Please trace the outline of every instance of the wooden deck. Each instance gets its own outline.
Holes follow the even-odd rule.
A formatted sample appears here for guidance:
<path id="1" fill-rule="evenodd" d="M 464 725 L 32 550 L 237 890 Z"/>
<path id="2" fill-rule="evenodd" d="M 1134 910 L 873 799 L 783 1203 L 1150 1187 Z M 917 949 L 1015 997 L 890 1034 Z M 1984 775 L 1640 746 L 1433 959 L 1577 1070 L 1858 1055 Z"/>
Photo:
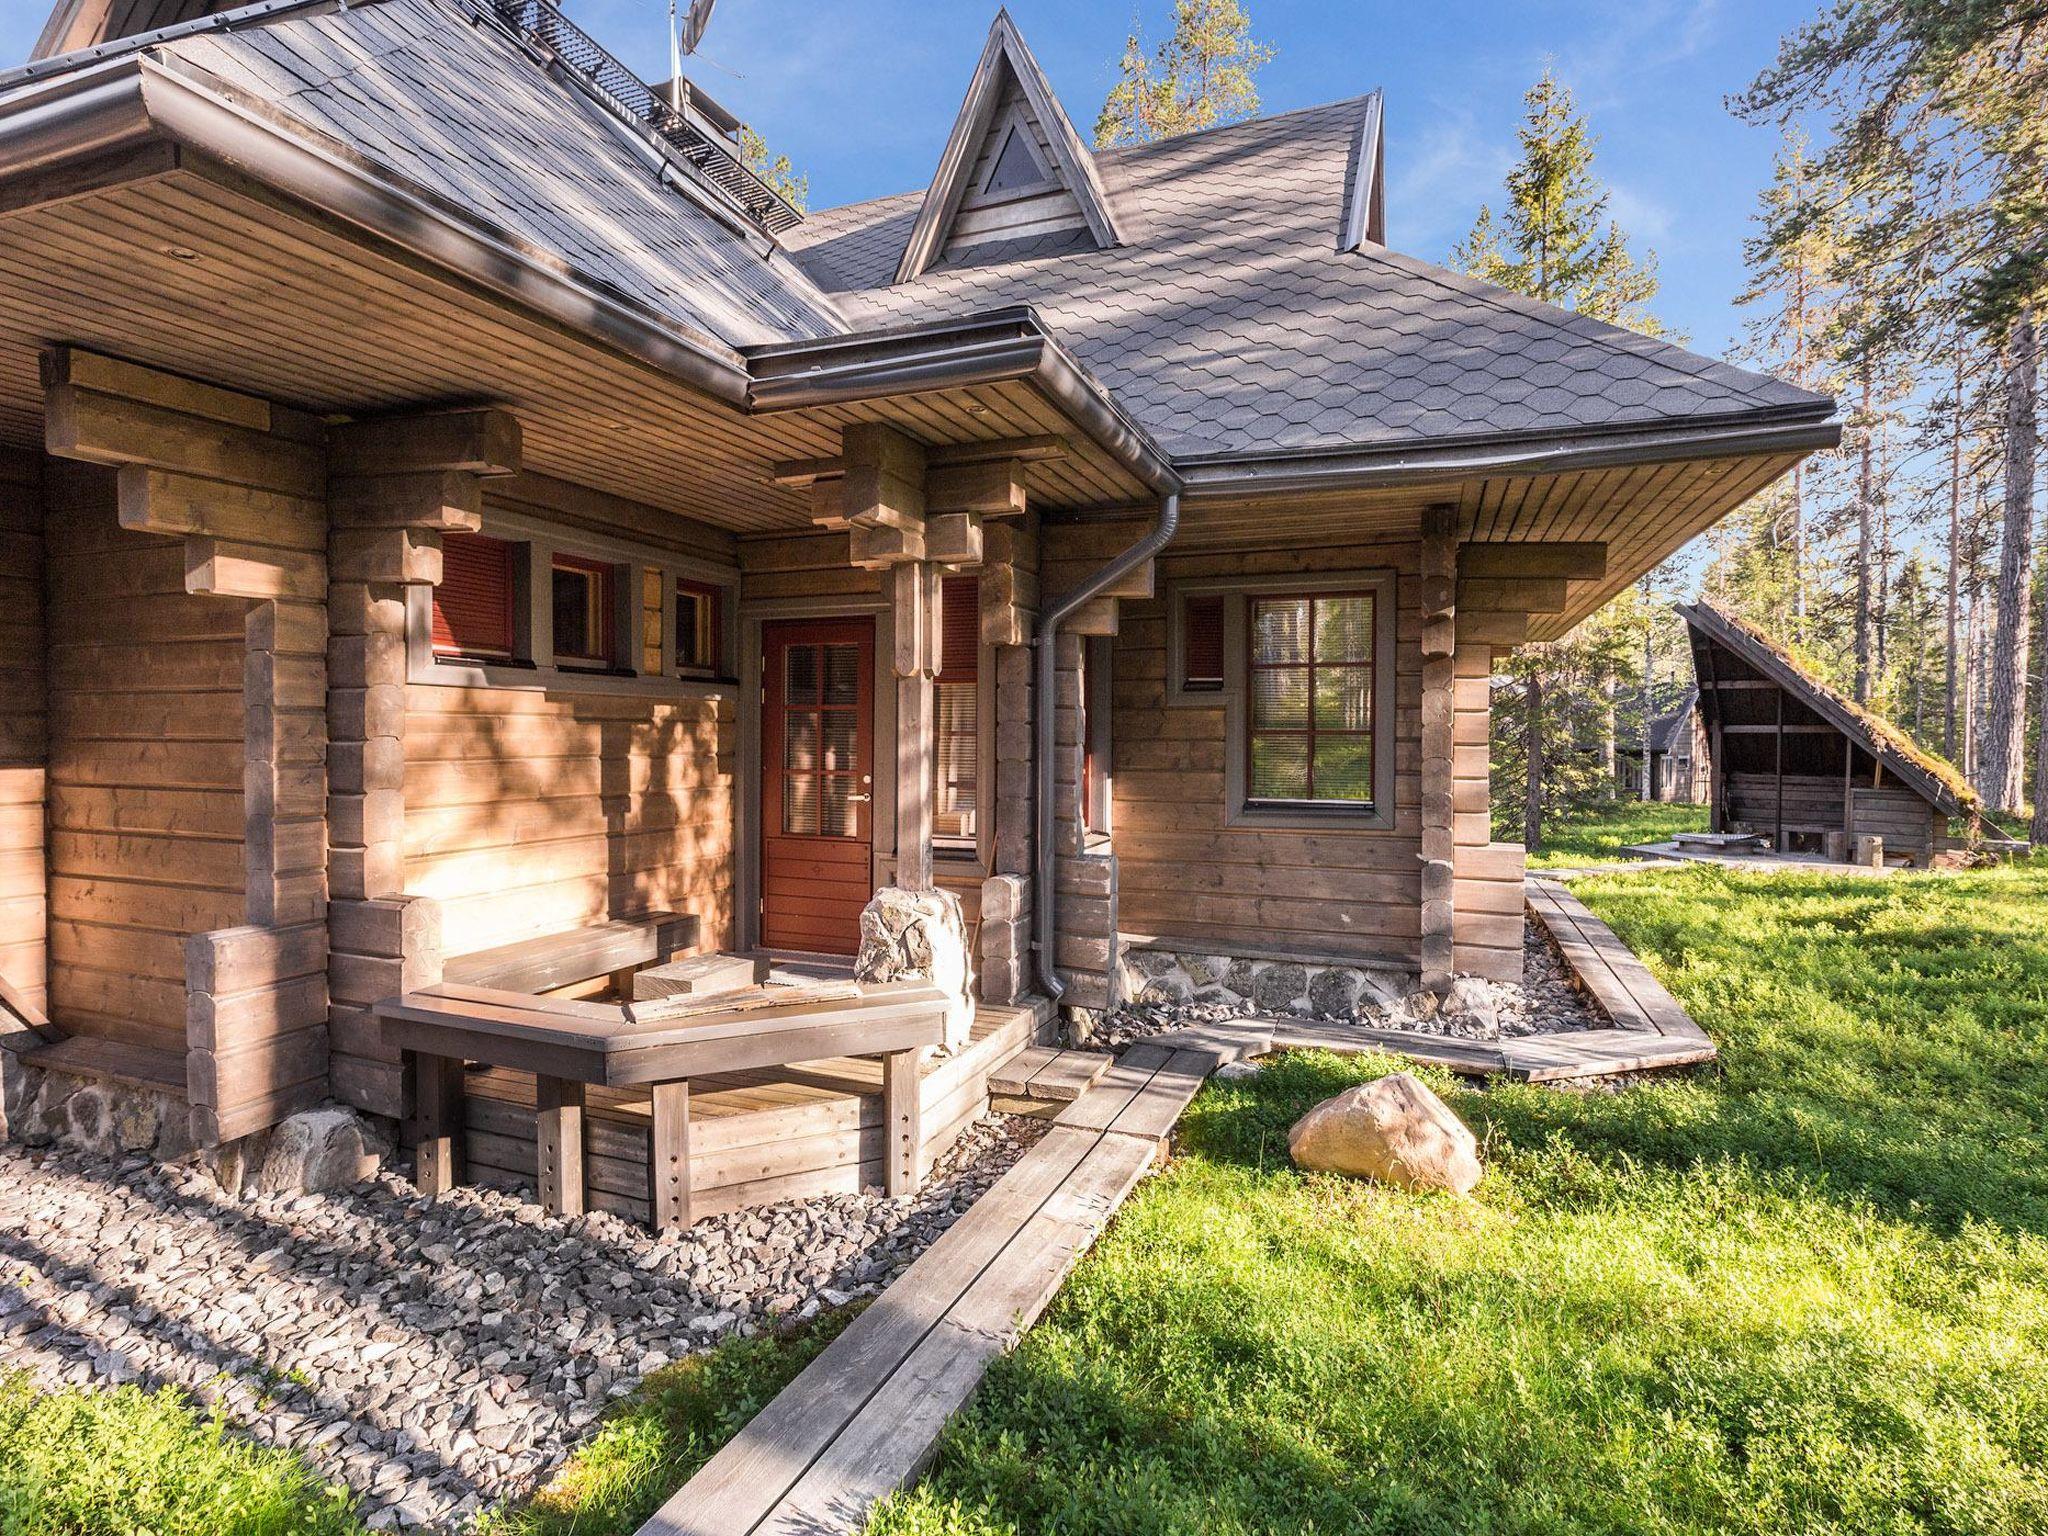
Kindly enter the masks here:
<path id="1" fill-rule="evenodd" d="M 884 1151 L 881 1062 L 842 1057 L 781 1068 L 708 1076 L 692 1081 L 690 1155 L 694 1213 L 703 1216 L 785 1200 L 848 1192 L 883 1183 Z M 943 1152 L 988 1103 L 988 1077 L 1037 1039 L 1045 1008 L 982 1006 L 978 1011 L 969 1048 L 960 1055 L 927 1063 L 921 1081 L 926 1162 Z M 471 1069 L 465 1078 L 467 1180 L 526 1193 L 536 1189 L 535 1087 L 533 1075 L 503 1069 Z M 651 1093 L 647 1088 L 589 1088 L 585 1135 L 589 1206 L 642 1222 L 650 1221 Z"/>
<path id="2" fill-rule="evenodd" d="M 1221 1057 L 1200 1048 L 1171 1050 L 1148 1044 L 1134 1047 L 1062 1111 L 1048 1133 L 794 1381 L 641 1528 L 640 1536 L 818 1536 L 861 1530 L 874 1503 L 910 1480 L 925 1465 L 946 1422 L 969 1399 L 990 1364 L 1020 1339 L 1159 1152 L 1168 1131 Z"/>

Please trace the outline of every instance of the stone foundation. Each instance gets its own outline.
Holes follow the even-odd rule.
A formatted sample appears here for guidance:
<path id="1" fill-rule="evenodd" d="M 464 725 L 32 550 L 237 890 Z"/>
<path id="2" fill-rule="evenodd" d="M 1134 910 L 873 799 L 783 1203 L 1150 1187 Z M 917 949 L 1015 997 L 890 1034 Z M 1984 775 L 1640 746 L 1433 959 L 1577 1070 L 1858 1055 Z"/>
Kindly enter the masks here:
<path id="1" fill-rule="evenodd" d="M 1140 1006 L 1177 1006 L 1189 1004 L 1247 1005 L 1267 1014 L 1348 1019 L 1404 1002 L 1417 988 L 1413 972 L 1397 970 L 1132 947 L 1125 950 L 1121 963 L 1122 994 Z"/>
<path id="2" fill-rule="evenodd" d="M 193 1139 L 190 1108 L 182 1097 L 136 1085 L 28 1067 L 9 1052 L 5 1062 L 6 1139 L 27 1147 L 67 1146 L 108 1157 L 139 1156 L 164 1164 L 195 1162 L 209 1171 L 227 1194 L 241 1196 L 312 1193 L 348 1187 L 376 1177 L 393 1146 L 389 1132 L 347 1106 L 326 1105 L 292 1114 L 273 1128 L 243 1137 L 222 1147 L 201 1149 Z"/>
<path id="3" fill-rule="evenodd" d="M 190 1111 L 183 1098 L 131 1085 L 42 1070 L 10 1060 L 7 1072 L 7 1123 L 9 1139 L 31 1147 L 61 1143 L 104 1155 L 143 1154 L 162 1162 L 176 1162 L 197 1151 L 191 1134 Z"/>

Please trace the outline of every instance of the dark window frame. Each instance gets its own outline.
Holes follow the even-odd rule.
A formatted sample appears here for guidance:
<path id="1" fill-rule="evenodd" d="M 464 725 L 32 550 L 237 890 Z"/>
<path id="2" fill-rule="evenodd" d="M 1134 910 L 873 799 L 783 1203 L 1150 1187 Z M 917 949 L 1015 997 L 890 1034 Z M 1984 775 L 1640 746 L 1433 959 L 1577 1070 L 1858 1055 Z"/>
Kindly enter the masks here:
<path id="1" fill-rule="evenodd" d="M 611 671 L 618 670 L 621 646 L 618 563 L 581 556 L 557 549 L 550 557 L 549 620 L 554 664 L 566 670 Z M 555 602 L 555 577 L 567 573 L 589 578 L 591 621 L 586 630 L 594 630 L 599 638 L 599 647 L 590 653 L 564 648 L 560 622 L 561 614 Z"/>
<path id="2" fill-rule="evenodd" d="M 1247 809 L 1332 810 L 1371 816 L 1381 809 L 1377 794 L 1365 799 L 1316 796 L 1315 789 L 1317 745 L 1324 738 L 1363 739 L 1368 753 L 1368 781 L 1376 781 L 1381 748 L 1378 689 L 1381 659 L 1379 640 L 1380 594 L 1369 587 L 1356 590 L 1255 592 L 1246 595 L 1242 657 L 1247 679 L 1242 747 L 1246 792 L 1243 803 Z M 1319 603 L 1358 600 L 1369 603 L 1367 631 L 1369 638 L 1366 660 L 1320 661 L 1317 656 Z M 1317 673 L 1322 670 L 1362 668 L 1367 669 L 1367 722 L 1362 729 L 1325 728 L 1317 723 Z M 1305 743 L 1305 796 L 1261 796 L 1252 792 L 1256 746 L 1260 739 L 1302 739 Z M 1258 610 L 1263 606 L 1307 602 L 1306 648 L 1303 661 L 1261 662 L 1256 655 Z M 1304 672 L 1307 678 L 1305 723 L 1301 728 L 1261 727 L 1257 721 L 1257 679 L 1260 673 Z"/>
<path id="3" fill-rule="evenodd" d="M 694 679 L 714 679 L 730 676 L 726 630 L 727 590 L 719 584 L 692 577 L 678 575 L 672 581 L 675 614 L 670 637 L 673 648 L 673 668 L 678 676 Z M 683 655 L 683 613 L 685 598 L 703 601 L 704 607 L 700 628 L 707 628 L 710 657 L 707 661 L 685 662 Z"/>

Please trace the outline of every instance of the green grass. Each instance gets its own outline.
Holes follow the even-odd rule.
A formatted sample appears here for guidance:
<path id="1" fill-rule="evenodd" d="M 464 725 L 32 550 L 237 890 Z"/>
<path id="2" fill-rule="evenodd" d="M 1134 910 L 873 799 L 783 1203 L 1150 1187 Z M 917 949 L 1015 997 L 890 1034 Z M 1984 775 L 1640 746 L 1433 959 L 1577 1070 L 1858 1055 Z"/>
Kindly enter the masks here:
<path id="1" fill-rule="evenodd" d="M 2048 1529 L 2048 909 L 2048 864 L 1878 881 L 1687 868 L 1604 879 L 1578 887 L 1723 1042 L 1725 1072 L 1601 1093 L 1437 1085 L 1484 1140 L 1490 1173 L 1468 1202 L 1295 1173 L 1285 1159 L 1285 1129 L 1306 1107 L 1387 1066 L 1326 1055 L 1289 1058 L 1244 1082 L 1212 1084 L 1188 1114 L 1173 1169 L 1141 1191 L 1044 1320 L 949 1432 L 932 1477 L 875 1521 L 886 1536 L 1007 1533 L 1478 1532 L 2030 1533 Z"/>
<path id="2" fill-rule="evenodd" d="M 1656 802 L 1620 801 L 1607 805 L 1560 813 L 1545 818 L 1543 847 L 1529 855 L 1528 866 L 1533 869 L 1573 867 L 1618 861 L 1624 857 L 1620 851 L 1626 845 L 1667 840 L 1681 832 L 1705 830 L 1709 821 L 1707 806 Z M 1511 841 L 1520 841 L 1520 827 L 1518 823 L 1501 834 Z"/>
<path id="3" fill-rule="evenodd" d="M 346 1491 L 328 1484 L 293 1455 L 231 1438 L 220 1420 L 200 1417 L 174 1390 L 149 1394 L 131 1386 L 108 1392 L 41 1392 L 17 1372 L 0 1379 L 0 1534 L 17 1536 L 361 1536 Z"/>
<path id="4" fill-rule="evenodd" d="M 651 1375 L 537 1497 L 524 1507 L 491 1515 L 478 1527 L 480 1536 L 629 1536 L 829 1342 L 855 1314 L 850 1310 L 825 1317 L 790 1337 L 737 1340 Z"/>

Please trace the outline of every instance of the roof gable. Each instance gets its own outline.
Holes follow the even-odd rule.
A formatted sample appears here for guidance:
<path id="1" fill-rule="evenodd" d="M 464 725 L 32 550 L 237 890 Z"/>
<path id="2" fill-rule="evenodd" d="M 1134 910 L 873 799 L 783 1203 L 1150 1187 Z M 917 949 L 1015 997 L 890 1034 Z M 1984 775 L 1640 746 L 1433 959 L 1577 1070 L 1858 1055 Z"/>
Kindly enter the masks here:
<path id="1" fill-rule="evenodd" d="M 1345 210 L 1340 232 L 1339 251 L 1351 252 L 1386 245 L 1385 214 L 1385 148 L 1383 95 L 1376 90 L 1365 101 L 1347 175 Z"/>
<path id="2" fill-rule="evenodd" d="M 912 227 L 896 270 L 895 282 L 910 282 L 943 257 L 961 248 L 997 240 L 1084 229 L 1099 249 L 1119 245 L 1121 238 L 1111 202 L 1091 152 L 1076 132 L 1007 11 L 997 15 L 953 129 Z"/>

